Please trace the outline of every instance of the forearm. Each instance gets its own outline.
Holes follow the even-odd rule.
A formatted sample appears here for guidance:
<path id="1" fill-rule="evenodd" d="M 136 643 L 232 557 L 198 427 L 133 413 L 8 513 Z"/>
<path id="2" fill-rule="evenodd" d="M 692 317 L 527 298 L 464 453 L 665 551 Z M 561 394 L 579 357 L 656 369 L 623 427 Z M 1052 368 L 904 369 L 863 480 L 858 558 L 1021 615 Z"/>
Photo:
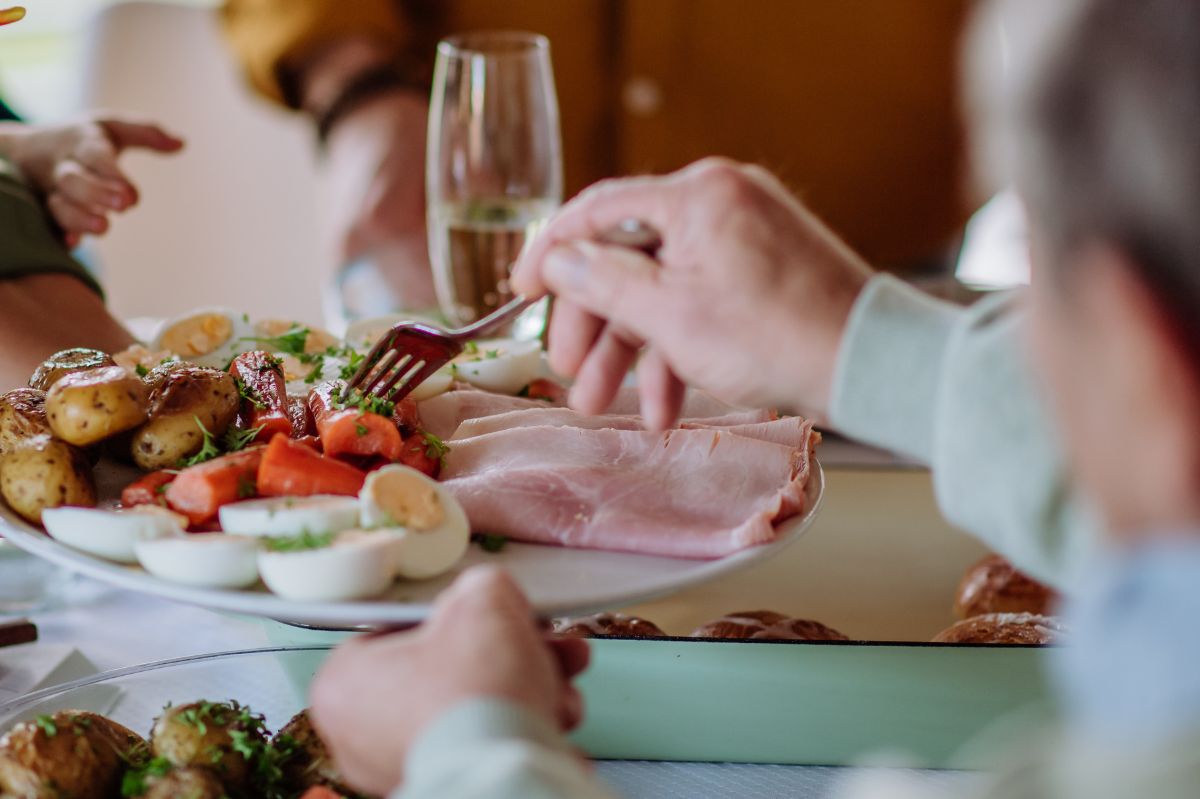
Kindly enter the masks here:
<path id="1" fill-rule="evenodd" d="M 430 799 L 452 796 L 459 799 L 611 799 L 611 795 L 587 772 L 582 761 L 561 735 L 540 720 L 508 703 L 491 700 L 476 700 L 454 708 L 427 730 L 411 751 L 407 760 L 405 784 L 393 795 L 393 799 Z"/>
<path id="2" fill-rule="evenodd" d="M 5 390 L 26 384 L 35 367 L 53 352 L 72 347 L 90 347 L 109 352 L 119 351 L 133 343 L 133 337 L 108 313 L 100 296 L 77 278 L 64 274 L 40 274 L 0 281 L 0 376 L 0 389 Z"/>
<path id="3" fill-rule="evenodd" d="M 1054 433 L 1025 364 L 1018 313 L 1011 298 L 990 298 L 966 309 L 933 300 L 889 277 L 876 277 L 856 304 L 839 358 L 830 416 L 835 427 L 866 442 L 894 449 L 931 465 L 939 506 L 949 520 L 973 534 L 1035 576 L 1069 588 L 1077 571 L 1087 560 L 1096 540 L 1093 526 L 1069 494 L 1066 471 Z"/>

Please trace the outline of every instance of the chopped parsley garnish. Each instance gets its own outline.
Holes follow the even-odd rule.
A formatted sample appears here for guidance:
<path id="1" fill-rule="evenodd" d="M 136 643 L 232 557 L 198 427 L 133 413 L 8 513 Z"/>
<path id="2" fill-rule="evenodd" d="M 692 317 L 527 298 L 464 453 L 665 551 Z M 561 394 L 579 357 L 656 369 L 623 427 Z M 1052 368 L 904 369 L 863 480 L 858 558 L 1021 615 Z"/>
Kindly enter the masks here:
<path id="1" fill-rule="evenodd" d="M 362 437 L 368 435 L 369 431 L 368 427 L 360 422 L 356 424 L 355 431 L 357 436 Z"/>
<path id="2" fill-rule="evenodd" d="M 254 478 L 246 475 L 242 475 L 238 477 L 237 495 L 239 499 L 245 499 L 254 497 L 257 493 L 256 482 Z"/>
<path id="3" fill-rule="evenodd" d="M 264 428 L 265 424 L 257 427 L 241 430 L 231 427 L 226 432 L 222 439 L 222 446 L 227 453 L 241 451 L 254 441 Z"/>
<path id="4" fill-rule="evenodd" d="M 248 401 L 255 409 L 265 410 L 267 406 L 259 396 L 255 389 L 244 382 L 235 376 L 234 381 L 241 399 Z"/>
<path id="5" fill-rule="evenodd" d="M 155 488 L 155 494 L 160 495 L 164 495 L 167 491 L 170 483 L 163 483 Z"/>
<path id="6" fill-rule="evenodd" d="M 55 737 L 58 732 L 58 728 L 53 718 L 49 715 L 38 715 L 35 720 L 35 724 L 39 728 L 49 737 Z"/>
<path id="7" fill-rule="evenodd" d="M 147 777 L 164 777 L 173 769 L 172 763 L 164 757 L 157 757 L 148 761 L 145 765 L 128 770 L 122 779 L 121 792 L 121 797 L 138 797 L 144 795 L 150 787 L 147 783 Z"/>
<path id="8" fill-rule="evenodd" d="M 135 365 L 135 371 L 138 376 L 143 378 L 148 375 L 150 371 L 147 367 L 140 363 Z"/>
<path id="9" fill-rule="evenodd" d="M 490 553 L 497 553 L 501 551 L 508 542 L 508 537 L 501 535 L 494 535 L 488 534 L 480 537 L 479 541 L 481 548 Z"/>
<path id="10" fill-rule="evenodd" d="M 298 552 L 324 548 L 331 545 L 335 534 L 331 532 L 317 534 L 305 530 L 298 535 L 286 537 L 271 537 L 265 541 L 267 549 L 274 552 Z"/>
<path id="11" fill-rule="evenodd" d="M 323 379 L 324 360 L 325 356 L 318 354 L 312 360 L 312 367 L 306 375 L 303 381 L 307 384 L 313 384 Z"/>
<path id="12" fill-rule="evenodd" d="M 395 409 L 395 403 L 387 399 L 370 394 L 365 394 L 356 388 L 347 392 L 344 388 L 331 398 L 336 409 L 356 408 L 365 413 L 373 413 L 390 418 L 393 414 Z"/>
<path id="13" fill-rule="evenodd" d="M 445 457 L 452 450 L 437 436 L 428 432 L 422 432 L 421 434 L 425 442 L 425 454 L 428 458 L 438 460 L 443 467 L 445 466 Z"/>
<path id="14" fill-rule="evenodd" d="M 485 352 L 485 359 L 497 359 L 501 352 L 497 349 L 492 349 Z"/>
<path id="15" fill-rule="evenodd" d="M 243 337 L 238 341 L 252 341 L 264 345 L 269 349 L 298 356 L 304 354 L 308 337 L 311 332 L 309 328 L 297 325 L 277 336 L 271 337 Z"/>
<path id="16" fill-rule="evenodd" d="M 474 340 L 470 340 L 465 343 L 463 348 L 463 352 L 467 354 L 478 354 L 479 350 L 478 344 Z"/>
<path id="17" fill-rule="evenodd" d="M 183 458 L 178 462 L 183 469 L 214 459 L 222 454 L 213 436 L 197 416 L 192 416 L 203 435 L 203 443 L 201 449 L 194 455 Z"/>
<path id="18" fill-rule="evenodd" d="M 344 380 L 350 380 L 357 372 L 366 356 L 351 349 L 347 348 L 345 352 L 347 359 L 347 364 L 340 369 L 339 377 Z"/>

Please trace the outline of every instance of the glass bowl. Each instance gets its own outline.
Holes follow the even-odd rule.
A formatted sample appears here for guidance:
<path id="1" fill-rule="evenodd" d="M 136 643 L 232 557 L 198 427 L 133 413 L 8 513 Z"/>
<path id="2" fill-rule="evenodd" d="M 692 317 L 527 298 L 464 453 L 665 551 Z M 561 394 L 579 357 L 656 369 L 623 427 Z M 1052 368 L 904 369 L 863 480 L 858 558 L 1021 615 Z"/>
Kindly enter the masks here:
<path id="1" fill-rule="evenodd" d="M 308 684 L 332 648 L 328 646 L 290 646 L 208 654 L 126 667 L 34 692 L 0 706 L 0 736 L 16 723 L 65 709 L 84 710 L 101 714 L 143 734 L 149 733 L 154 720 L 168 704 L 183 704 L 199 700 L 219 701 L 233 699 L 264 715 L 268 729 L 275 732 L 307 705 Z"/>

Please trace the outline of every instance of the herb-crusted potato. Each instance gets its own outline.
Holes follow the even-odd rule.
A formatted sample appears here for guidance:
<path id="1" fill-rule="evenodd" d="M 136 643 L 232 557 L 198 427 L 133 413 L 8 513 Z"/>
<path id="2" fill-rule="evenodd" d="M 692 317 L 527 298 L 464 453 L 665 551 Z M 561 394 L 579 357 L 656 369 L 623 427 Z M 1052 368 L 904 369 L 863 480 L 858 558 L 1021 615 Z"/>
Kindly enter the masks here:
<path id="1" fill-rule="evenodd" d="M 0 494 L 14 511 L 30 522 L 40 524 L 42 510 L 65 505 L 91 507 L 96 505 L 96 489 L 91 467 L 87 457 L 80 449 L 48 435 L 42 435 L 28 439 L 0 457 Z"/>
<path id="2" fill-rule="evenodd" d="M 273 738 L 273 746 L 278 756 L 282 773 L 283 787 L 299 795 L 309 788 L 319 786 L 329 787 L 344 795 L 353 795 L 353 791 L 344 784 L 325 745 L 312 725 L 307 710 L 297 713 Z"/>
<path id="3" fill-rule="evenodd" d="M 202 701 L 168 708 L 155 722 L 151 735 L 151 749 L 154 756 L 163 759 L 176 767 L 200 767 L 212 770 L 230 792 L 236 795 L 249 795 L 263 767 L 265 759 L 270 757 L 262 718 L 236 702 L 220 703 Z"/>
<path id="4" fill-rule="evenodd" d="M 148 391 L 143 381 L 119 366 L 111 366 L 67 375 L 56 382 L 46 395 L 45 410 L 50 427 L 57 437 L 68 443 L 80 446 L 88 446 L 141 425 L 148 419 Z"/>
<path id="5" fill-rule="evenodd" d="M 148 471 L 176 467 L 181 460 L 199 452 L 204 442 L 204 430 L 219 438 L 236 419 L 240 401 L 239 393 L 233 376 L 226 372 L 203 367 L 163 365 L 147 375 L 146 382 L 151 386 L 149 420 L 134 432 L 131 444 L 132 458 L 140 468 Z"/>
<path id="6" fill-rule="evenodd" d="M 115 362 L 109 355 L 98 350 L 83 348 L 74 348 L 57 352 L 37 367 L 29 382 L 31 388 L 47 391 L 59 380 L 69 374 L 94 369 L 114 366 Z"/>
<path id="7" fill-rule="evenodd" d="M 51 433 L 45 410 L 46 392 L 30 388 L 18 388 L 0 396 L 0 455 L 15 448 L 27 439 L 37 436 Z"/>
<path id="8" fill-rule="evenodd" d="M 95 714 L 77 711 L 60 711 L 16 726 L 0 740 L 0 795 L 30 799 L 108 799 L 119 794 L 124 764 L 132 752 L 145 745 L 139 736 L 118 724 Z"/>

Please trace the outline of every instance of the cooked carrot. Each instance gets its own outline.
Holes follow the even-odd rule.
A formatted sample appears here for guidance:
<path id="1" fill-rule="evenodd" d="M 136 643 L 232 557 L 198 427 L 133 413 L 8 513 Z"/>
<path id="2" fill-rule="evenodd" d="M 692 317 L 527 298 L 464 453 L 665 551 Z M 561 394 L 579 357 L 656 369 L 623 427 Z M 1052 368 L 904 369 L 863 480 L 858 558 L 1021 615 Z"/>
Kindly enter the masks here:
<path id="1" fill-rule="evenodd" d="M 392 416 L 393 421 L 400 430 L 403 438 L 418 431 L 421 427 L 418 404 L 412 397 L 407 397 L 395 404 L 395 409 Z"/>
<path id="2" fill-rule="evenodd" d="M 239 382 L 242 399 L 238 417 L 239 427 L 246 430 L 262 428 L 254 440 L 267 443 L 277 433 L 291 434 L 293 422 L 290 414 L 285 380 L 279 360 L 265 351 L 251 351 L 236 356 L 230 366 L 230 371 Z"/>
<path id="3" fill-rule="evenodd" d="M 187 516 L 192 525 L 201 525 L 215 518 L 221 506 L 256 495 L 256 477 L 264 457 L 265 447 L 254 448 L 228 454 L 183 470 L 167 487 L 166 498 L 170 508 Z"/>
<path id="4" fill-rule="evenodd" d="M 404 444 L 399 462 L 420 471 L 433 479 L 437 479 L 441 468 L 441 452 L 421 433 L 415 433 L 404 438 Z"/>
<path id="5" fill-rule="evenodd" d="M 166 505 L 165 494 L 167 485 L 174 481 L 177 473 L 160 470 L 146 474 L 124 488 L 121 494 L 121 502 L 123 506 L 128 507 L 151 504 Z"/>
<path id="6" fill-rule="evenodd" d="M 342 387 L 339 381 L 320 384 L 309 395 L 309 405 L 325 454 L 334 457 L 341 456 L 364 457 L 380 456 L 394 461 L 399 458 L 403 444 L 401 434 L 395 423 L 389 417 L 355 408 L 346 408 L 336 398 Z"/>
<path id="7" fill-rule="evenodd" d="M 363 472 L 348 464 L 320 454 L 304 444 L 295 441 L 284 435 L 277 435 L 266 448 L 258 474 L 258 492 L 263 496 L 306 496 L 318 494 L 357 495 L 365 479 Z"/>
<path id="8" fill-rule="evenodd" d="M 568 389 L 556 381 L 546 378 L 536 378 L 525 388 L 524 395 L 531 399 L 537 399 L 559 404 L 566 404 Z"/>
<path id="9" fill-rule="evenodd" d="M 316 436 L 316 430 L 306 398 L 289 395 L 288 400 L 289 415 L 292 423 L 291 437 L 298 439 L 307 436 Z"/>

